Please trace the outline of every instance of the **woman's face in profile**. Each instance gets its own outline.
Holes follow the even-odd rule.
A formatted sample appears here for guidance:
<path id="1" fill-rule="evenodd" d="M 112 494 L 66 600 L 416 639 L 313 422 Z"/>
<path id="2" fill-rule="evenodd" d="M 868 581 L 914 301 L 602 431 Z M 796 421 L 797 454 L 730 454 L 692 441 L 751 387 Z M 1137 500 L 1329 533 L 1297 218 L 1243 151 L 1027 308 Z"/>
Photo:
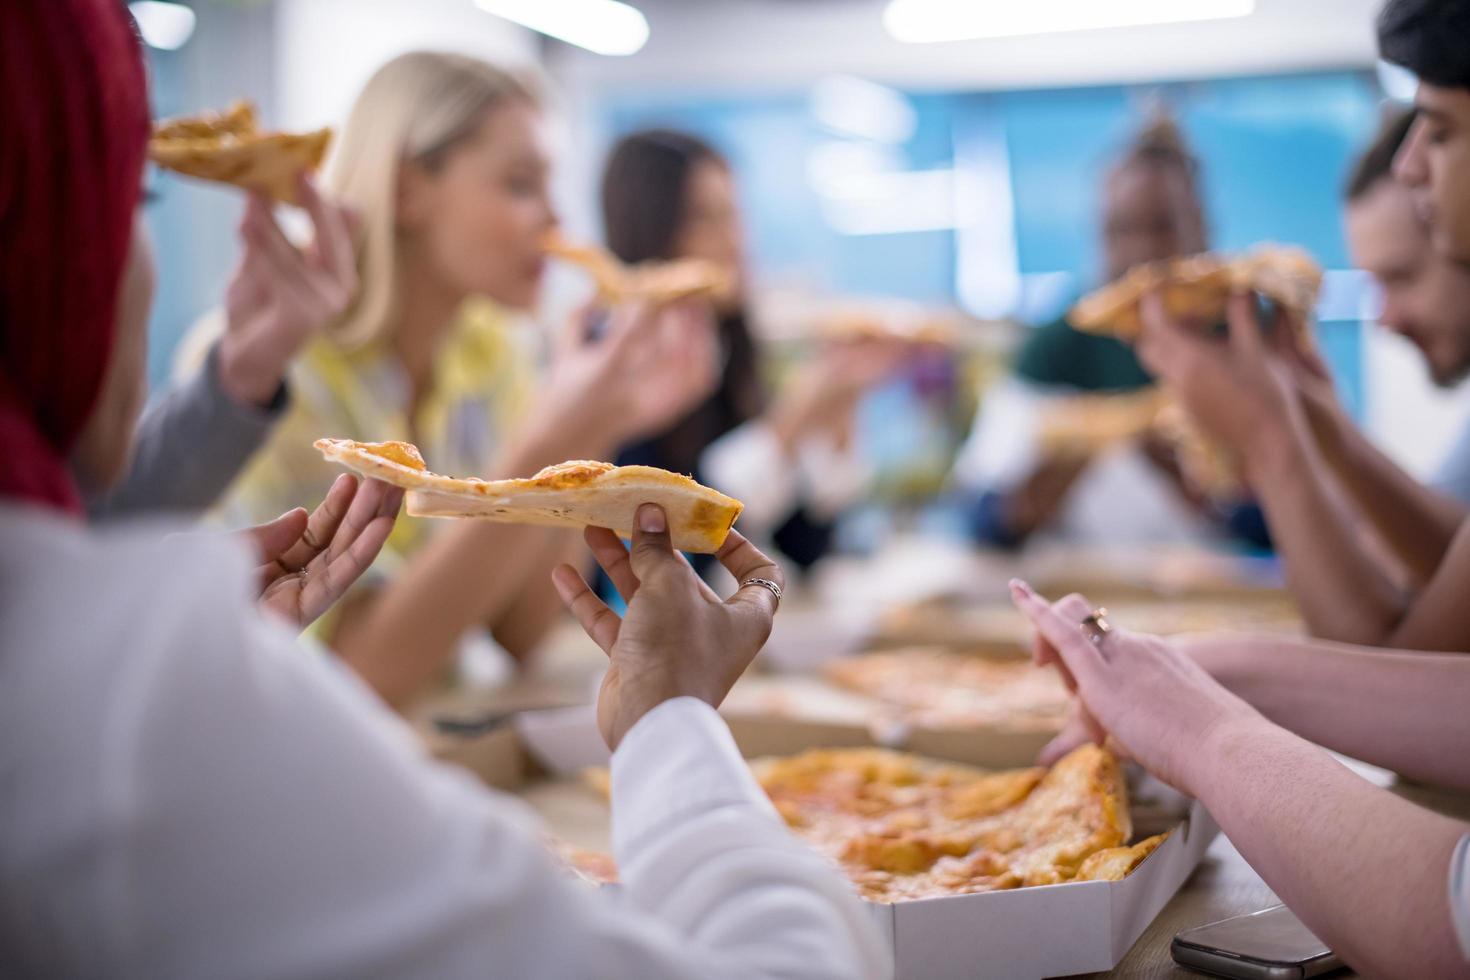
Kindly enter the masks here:
<path id="1" fill-rule="evenodd" d="M 744 255 L 743 232 L 734 178 L 728 167 L 718 161 L 706 159 L 695 164 L 689 172 L 685 193 L 682 218 L 674 238 L 674 258 L 701 258 L 717 264 L 737 277 L 737 281 L 744 282 Z"/>
<path id="2" fill-rule="evenodd" d="M 510 307 L 523 309 L 535 306 L 545 266 L 542 239 L 557 222 L 550 198 L 550 159 L 543 117 L 529 102 L 515 101 L 492 110 L 468 140 L 450 150 L 435 172 L 410 175 L 400 205 L 400 230 L 407 235 L 435 277 L 458 292 L 487 296 Z"/>

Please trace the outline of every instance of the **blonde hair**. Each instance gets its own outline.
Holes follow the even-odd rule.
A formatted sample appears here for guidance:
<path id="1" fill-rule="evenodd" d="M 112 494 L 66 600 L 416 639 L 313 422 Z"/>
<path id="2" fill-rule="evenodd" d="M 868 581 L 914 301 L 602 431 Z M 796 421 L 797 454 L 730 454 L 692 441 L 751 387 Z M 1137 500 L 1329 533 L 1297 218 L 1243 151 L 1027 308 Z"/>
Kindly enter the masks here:
<path id="1" fill-rule="evenodd" d="M 491 110 L 509 101 L 541 102 L 534 80 L 465 55 L 423 51 L 401 55 L 381 67 L 364 86 L 338 139 L 325 183 L 332 196 L 355 210 L 360 220 L 358 243 L 359 292 L 347 309 L 327 329 L 328 337 L 348 349 L 378 340 L 399 310 L 398 248 L 396 212 L 400 170 L 409 161 L 434 171 L 449 151 L 472 135 Z"/>

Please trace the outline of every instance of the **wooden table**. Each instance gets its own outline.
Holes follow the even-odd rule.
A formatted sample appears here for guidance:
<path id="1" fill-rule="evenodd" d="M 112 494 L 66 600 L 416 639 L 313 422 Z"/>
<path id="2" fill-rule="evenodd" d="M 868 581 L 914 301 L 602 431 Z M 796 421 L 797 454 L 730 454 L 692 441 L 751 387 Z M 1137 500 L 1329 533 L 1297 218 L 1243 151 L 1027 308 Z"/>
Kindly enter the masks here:
<path id="1" fill-rule="evenodd" d="M 1170 947 L 1173 936 L 1183 930 L 1280 903 L 1278 898 L 1223 834 L 1213 842 L 1204 861 L 1113 971 L 1092 976 L 1135 978 L 1199 978 L 1201 974 L 1183 969 L 1173 963 Z M 1470 819 L 1470 797 L 1401 781 L 1387 771 L 1344 758 L 1343 762 L 1365 778 L 1415 803 L 1459 819 Z M 1348 971 L 1333 974 L 1334 979 L 1357 976 Z"/>

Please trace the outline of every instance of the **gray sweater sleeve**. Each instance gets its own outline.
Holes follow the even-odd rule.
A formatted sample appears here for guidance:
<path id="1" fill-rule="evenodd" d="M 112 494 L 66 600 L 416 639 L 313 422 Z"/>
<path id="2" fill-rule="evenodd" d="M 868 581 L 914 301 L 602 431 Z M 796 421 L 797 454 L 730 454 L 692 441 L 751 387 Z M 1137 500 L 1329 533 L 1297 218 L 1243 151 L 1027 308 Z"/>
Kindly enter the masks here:
<path id="1" fill-rule="evenodd" d="M 201 369 L 187 380 L 173 385 L 150 404 L 139 421 L 130 471 L 111 493 L 89 499 L 86 506 L 95 521 L 153 513 L 195 514 L 206 510 L 217 500 L 267 438 L 290 401 L 284 382 L 265 407 L 238 405 L 221 387 L 218 380 L 218 344 L 211 349 Z"/>

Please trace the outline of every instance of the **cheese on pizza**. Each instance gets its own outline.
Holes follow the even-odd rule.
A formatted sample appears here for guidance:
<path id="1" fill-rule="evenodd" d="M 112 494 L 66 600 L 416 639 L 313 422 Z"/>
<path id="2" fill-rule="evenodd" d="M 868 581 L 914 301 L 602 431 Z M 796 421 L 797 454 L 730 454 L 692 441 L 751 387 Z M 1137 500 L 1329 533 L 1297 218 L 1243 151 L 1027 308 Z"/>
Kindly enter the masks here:
<path id="1" fill-rule="evenodd" d="M 1119 279 L 1085 296 L 1069 313 L 1069 322 L 1079 330 L 1115 336 L 1132 341 L 1142 330 L 1138 303 L 1147 292 L 1158 290 L 1167 314 L 1176 319 L 1212 326 L 1223 322 L 1227 299 L 1233 291 L 1254 290 L 1288 311 L 1296 324 L 1303 330 L 1321 288 L 1322 269 L 1305 251 L 1292 246 L 1263 245 L 1244 255 L 1232 259 L 1208 253 L 1138 265 Z"/>
<path id="2" fill-rule="evenodd" d="M 301 174 L 319 167 L 333 134 L 330 128 L 300 134 L 259 131 L 254 106 L 241 100 L 224 112 L 208 113 L 161 122 L 155 126 L 149 146 L 149 155 L 157 165 L 186 175 L 262 191 L 276 199 L 297 204 L 297 182 Z"/>
<path id="3" fill-rule="evenodd" d="M 785 758 L 755 760 L 750 765 L 779 814 L 796 833 L 843 870 L 866 900 L 883 903 L 1091 880 L 1120 880 L 1137 867 L 1164 839 L 1163 834 L 1129 846 L 1131 827 L 1126 788 L 1118 761 L 1106 750 L 1089 744 L 1075 750 L 1050 768 L 989 772 L 878 748 L 820 749 Z M 612 880 L 612 868 L 590 861 L 602 875 L 601 880 Z"/>
<path id="4" fill-rule="evenodd" d="M 600 297 L 610 304 L 642 300 L 657 305 L 689 297 L 705 297 L 718 301 L 731 299 L 735 289 L 734 276 L 718 265 L 705 259 L 687 258 L 628 266 L 600 247 L 569 242 L 555 233 L 545 239 L 544 246 L 548 254 L 580 266 L 592 276 Z"/>
<path id="5" fill-rule="evenodd" d="M 481 518 L 500 522 L 565 527 L 601 526 L 630 537 L 636 510 L 642 503 L 658 503 L 665 511 L 675 549 L 712 554 L 720 548 L 743 506 L 740 502 L 678 474 L 648 466 L 619 466 L 599 461 L 571 461 L 547 467 L 530 478 L 491 481 L 443 476 L 430 472 L 416 447 L 404 442 L 368 443 L 337 439 L 319 439 L 314 445 L 325 457 L 363 475 L 407 489 L 407 513 L 414 516 Z"/>

